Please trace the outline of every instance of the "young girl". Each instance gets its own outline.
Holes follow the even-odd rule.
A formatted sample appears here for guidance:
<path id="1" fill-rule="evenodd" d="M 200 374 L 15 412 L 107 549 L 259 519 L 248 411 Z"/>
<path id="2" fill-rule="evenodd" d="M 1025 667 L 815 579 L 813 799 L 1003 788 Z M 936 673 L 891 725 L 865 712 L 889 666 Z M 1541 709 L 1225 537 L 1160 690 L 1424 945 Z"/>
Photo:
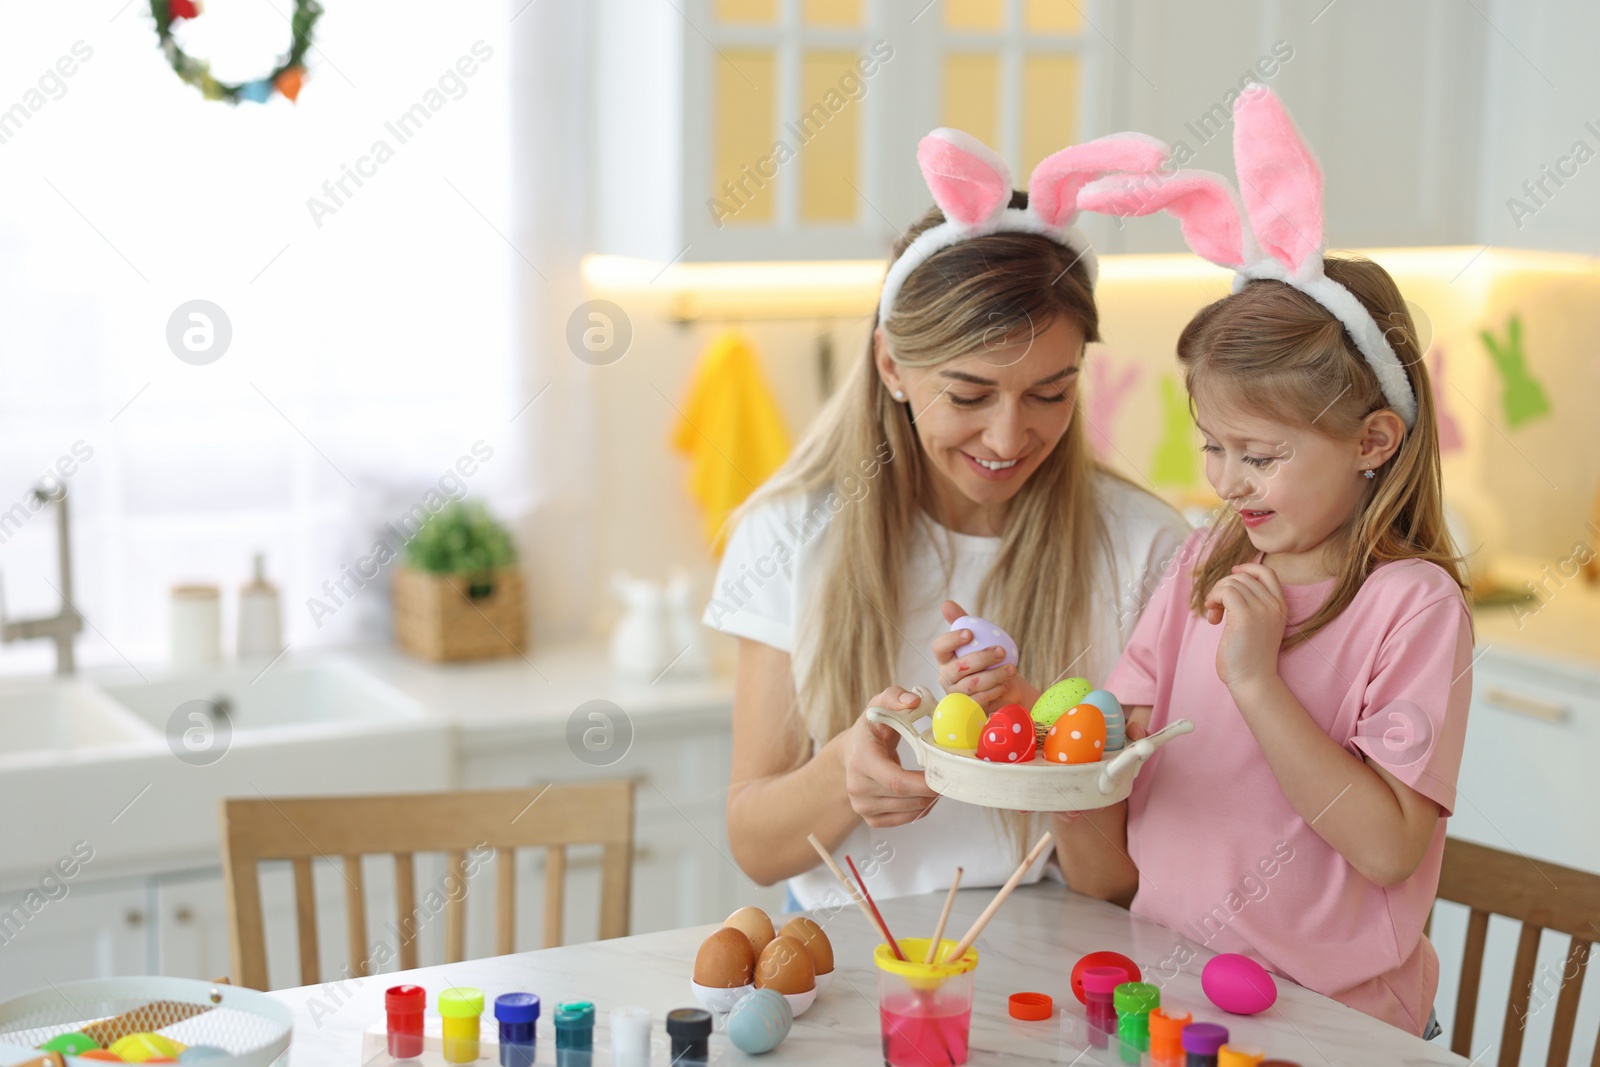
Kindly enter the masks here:
<path id="1" fill-rule="evenodd" d="M 1179 216 L 1195 251 L 1241 271 L 1233 294 L 1200 311 L 1177 345 L 1211 484 L 1226 507 L 1212 526 L 1188 537 L 1105 684 L 1129 707 L 1129 718 L 1151 732 L 1182 716 L 1195 720 L 1195 732 L 1153 757 L 1124 808 L 1058 821 L 1058 849 L 1071 886 L 1119 902 L 1215 952 L 1244 952 L 1277 973 L 1420 1036 L 1428 1031 L 1439 963 L 1422 930 L 1434 899 L 1462 749 L 1470 690 L 1472 634 L 1461 569 L 1444 526 L 1433 396 L 1407 307 L 1389 274 L 1369 260 L 1321 255 L 1320 175 L 1275 97 L 1256 89 L 1236 106 L 1235 152 L 1248 225 L 1228 227 L 1230 192 L 1214 176 L 1174 175 L 1157 184 L 1104 183 L 1082 205 L 1132 215 L 1164 208 Z"/>

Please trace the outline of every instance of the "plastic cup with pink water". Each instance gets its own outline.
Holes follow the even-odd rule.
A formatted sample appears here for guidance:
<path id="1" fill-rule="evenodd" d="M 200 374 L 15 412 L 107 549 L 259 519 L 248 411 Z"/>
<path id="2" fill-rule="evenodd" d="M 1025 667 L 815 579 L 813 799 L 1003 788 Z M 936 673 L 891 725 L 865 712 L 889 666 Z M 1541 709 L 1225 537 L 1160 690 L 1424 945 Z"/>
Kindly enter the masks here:
<path id="1" fill-rule="evenodd" d="M 933 964 L 923 964 L 930 942 L 927 938 L 908 938 L 898 941 L 906 960 L 898 960 L 887 943 L 876 947 L 874 958 L 879 974 L 880 1015 L 884 1061 L 887 1067 L 955 1067 L 967 1063 L 977 950 L 969 947 L 961 957 L 950 961 L 944 958 L 958 943 L 948 939 L 941 941 Z"/>

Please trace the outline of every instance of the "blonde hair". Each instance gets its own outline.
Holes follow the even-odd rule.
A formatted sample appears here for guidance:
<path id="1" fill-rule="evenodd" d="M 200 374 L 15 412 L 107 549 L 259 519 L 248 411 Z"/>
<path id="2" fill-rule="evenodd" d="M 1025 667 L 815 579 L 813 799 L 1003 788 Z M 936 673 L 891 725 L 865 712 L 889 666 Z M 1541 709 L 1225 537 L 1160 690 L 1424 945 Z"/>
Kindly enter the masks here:
<path id="1" fill-rule="evenodd" d="M 1182 331 L 1177 348 L 1192 406 L 1202 394 L 1242 410 L 1270 412 L 1275 419 L 1292 420 L 1338 441 L 1359 437 L 1366 417 L 1389 407 L 1376 377 L 1338 320 L 1316 301 L 1280 281 L 1259 280 L 1201 310 Z M 1349 289 L 1379 323 L 1405 370 L 1417 402 L 1417 419 L 1392 457 L 1377 469 L 1358 510 L 1331 548 L 1336 579 L 1332 594 L 1312 616 L 1287 634 L 1287 647 L 1304 642 L 1344 612 L 1375 567 L 1394 560 L 1419 559 L 1439 565 L 1465 590 L 1465 569 L 1446 529 L 1442 499 L 1439 440 L 1431 387 L 1412 319 L 1395 281 L 1380 265 L 1359 256 L 1326 256 L 1326 275 Z M 1229 509 L 1214 526 L 1206 544 L 1212 549 L 1195 568 L 1190 607 L 1199 614 L 1213 584 L 1256 555 L 1240 517 Z"/>
<path id="2" fill-rule="evenodd" d="M 909 405 L 895 400 L 880 380 L 870 333 L 868 345 L 786 463 L 734 516 L 780 497 L 853 487 L 870 467 L 875 478 L 831 516 L 823 565 L 802 608 L 794 673 L 806 683 L 798 711 L 811 743 L 796 745 L 794 766 L 800 766 L 820 744 L 853 725 L 869 698 L 896 680 L 897 653 L 904 642 L 898 628 L 915 524 L 923 520 L 934 476 L 921 452 Z M 1058 678 L 1087 651 L 1091 612 L 1116 603 L 1117 577 L 1109 589 L 1095 585 L 1113 561 L 1095 478 L 1104 471 L 1087 447 L 1081 411 L 1076 409 L 1064 436 L 1010 502 L 998 555 L 981 585 L 978 602 L 964 606 L 994 621 L 1018 640 L 1020 674 L 1044 685 Z M 1063 316 L 1081 328 L 1086 341 L 1098 341 L 1098 316 L 1086 273 L 1071 250 L 1037 234 L 1000 233 L 963 241 L 936 254 L 909 275 L 883 328 L 890 354 L 901 365 L 929 368 L 1001 340 L 1024 341 Z M 917 235 L 944 220 L 935 207 L 902 236 L 892 251 L 896 259 Z M 1020 841 L 1029 817 L 1007 818 L 1013 840 Z M 1026 193 L 1015 192 L 1010 206 L 1026 207 Z"/>

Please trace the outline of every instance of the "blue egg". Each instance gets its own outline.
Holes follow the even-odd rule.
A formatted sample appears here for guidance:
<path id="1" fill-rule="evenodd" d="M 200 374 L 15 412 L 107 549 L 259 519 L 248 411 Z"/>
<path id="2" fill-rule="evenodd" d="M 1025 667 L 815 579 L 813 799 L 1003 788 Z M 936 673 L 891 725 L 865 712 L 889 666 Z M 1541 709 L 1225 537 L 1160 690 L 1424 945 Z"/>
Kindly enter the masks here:
<path id="1" fill-rule="evenodd" d="M 783 1041 L 790 1031 L 793 1019 L 792 1011 L 786 999 L 774 990 L 764 987 L 748 993 L 735 1004 L 728 1017 L 726 1026 L 729 1039 L 737 1048 L 751 1055 L 758 1055 L 770 1051 Z"/>
<path id="2" fill-rule="evenodd" d="M 220 1047 L 208 1045 L 190 1045 L 178 1057 L 178 1063 L 195 1063 L 210 1060 L 231 1058 L 232 1054 Z"/>
<path id="3" fill-rule="evenodd" d="M 1122 706 L 1113 694 L 1103 689 L 1096 689 L 1086 694 L 1080 702 L 1093 705 L 1101 711 L 1105 720 L 1107 735 L 1105 749 L 1107 753 L 1121 750 L 1126 745 L 1125 718 Z"/>

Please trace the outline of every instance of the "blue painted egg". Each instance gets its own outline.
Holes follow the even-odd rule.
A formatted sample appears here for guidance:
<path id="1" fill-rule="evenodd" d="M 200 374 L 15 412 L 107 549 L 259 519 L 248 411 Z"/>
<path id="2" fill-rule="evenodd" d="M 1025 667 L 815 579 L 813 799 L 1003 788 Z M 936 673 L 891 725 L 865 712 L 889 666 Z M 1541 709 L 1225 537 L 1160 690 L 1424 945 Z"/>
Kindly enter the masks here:
<path id="1" fill-rule="evenodd" d="M 762 988 L 745 995 L 735 1005 L 729 1015 L 726 1026 L 729 1039 L 737 1048 L 751 1055 L 758 1055 L 770 1051 L 783 1041 L 792 1027 L 793 1015 L 789 1004 L 784 996 L 769 988 Z"/>
<path id="2" fill-rule="evenodd" d="M 1080 702 L 1094 705 L 1102 711 L 1105 720 L 1106 730 L 1105 752 L 1109 753 L 1121 750 L 1126 744 L 1125 716 L 1122 706 L 1116 697 L 1106 689 L 1096 689 L 1085 695 Z"/>
<path id="3" fill-rule="evenodd" d="M 975 616 L 961 616 L 951 624 L 950 630 L 969 629 L 974 635 L 974 639 L 954 650 L 957 657 L 964 656 L 976 650 L 999 646 L 1005 651 L 1005 657 L 1000 663 L 986 669 L 994 670 L 1007 664 L 1016 665 L 1018 661 L 1018 651 L 1014 640 L 996 624 Z"/>

